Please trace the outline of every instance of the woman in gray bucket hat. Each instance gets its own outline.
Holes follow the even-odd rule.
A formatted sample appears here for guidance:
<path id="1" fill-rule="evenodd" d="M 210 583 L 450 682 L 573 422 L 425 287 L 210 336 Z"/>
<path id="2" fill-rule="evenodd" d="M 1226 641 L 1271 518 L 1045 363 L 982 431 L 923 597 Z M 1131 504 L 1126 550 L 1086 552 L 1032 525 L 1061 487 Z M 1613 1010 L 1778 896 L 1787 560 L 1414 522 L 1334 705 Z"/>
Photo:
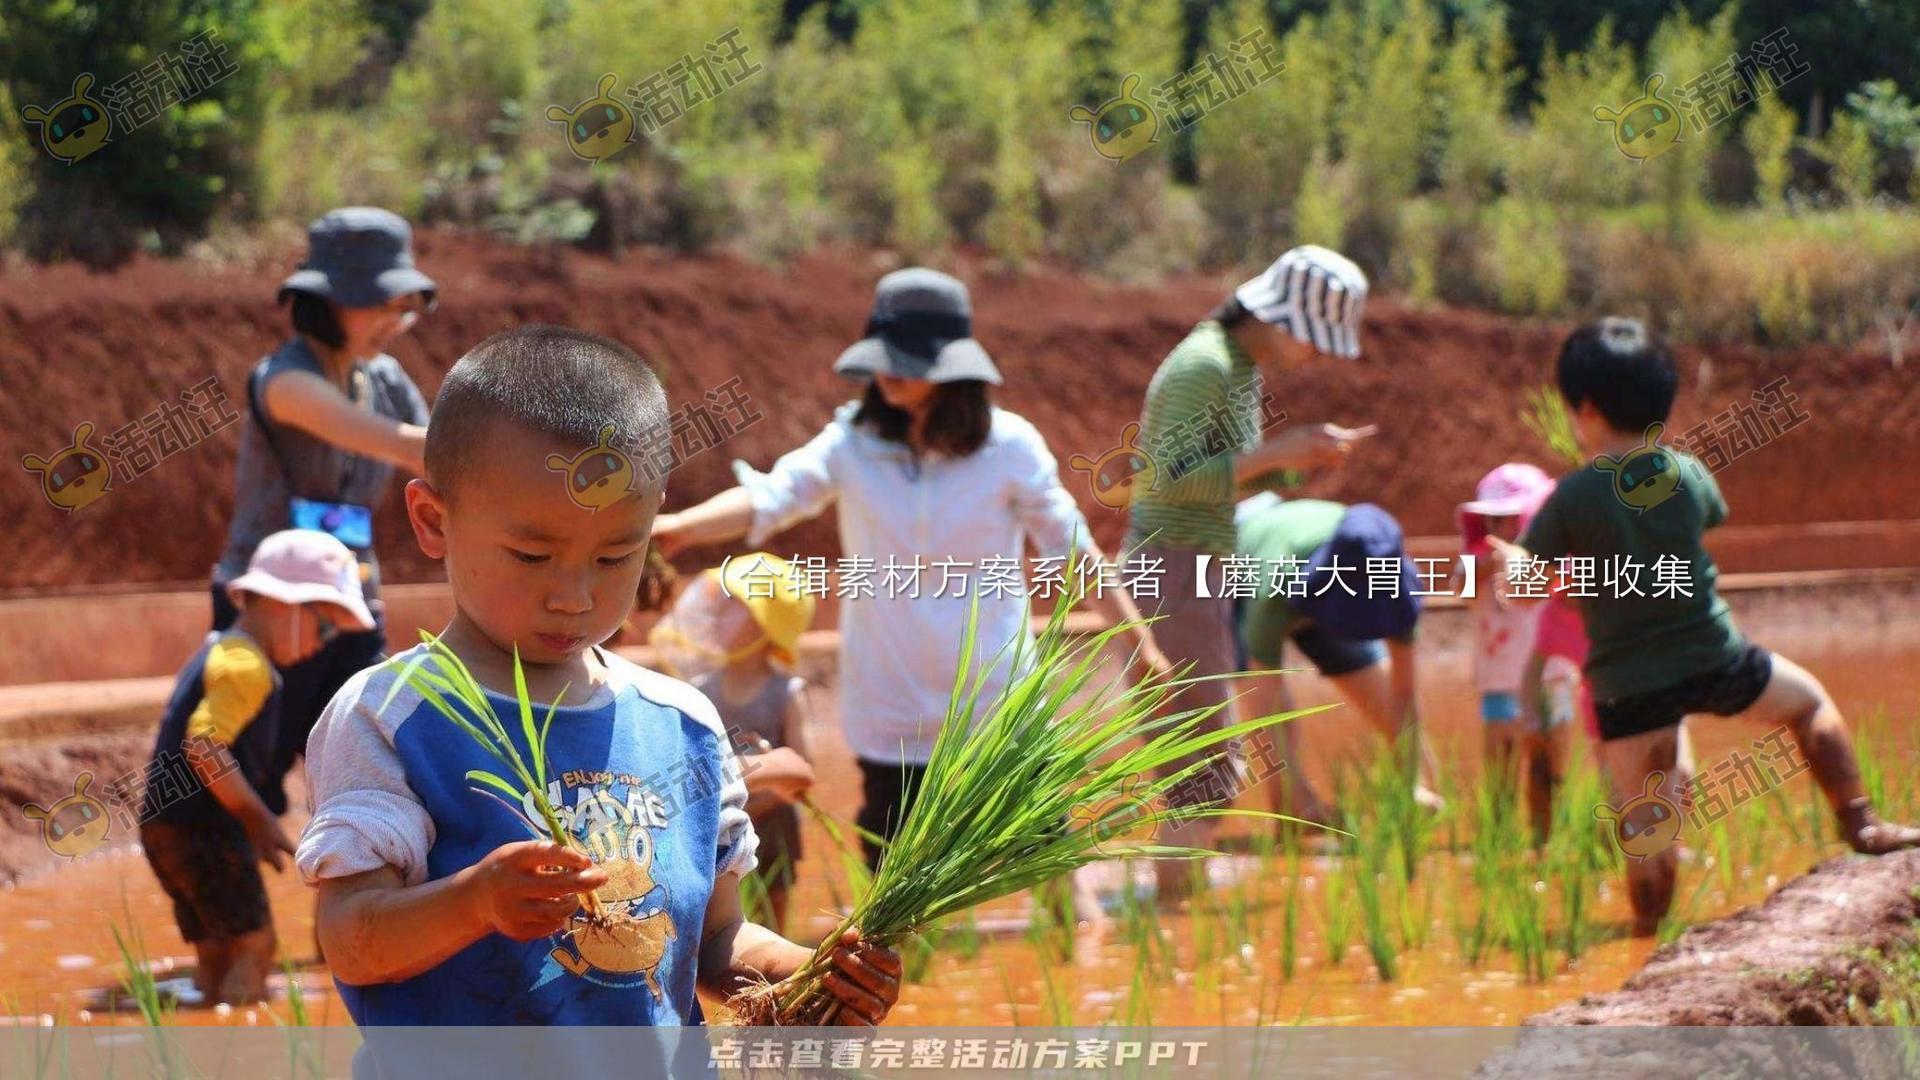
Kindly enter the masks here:
<path id="1" fill-rule="evenodd" d="M 840 678 L 841 723 L 859 761 L 865 793 L 859 825 L 875 835 L 892 836 L 924 771 L 955 680 L 969 604 L 977 597 L 980 611 L 973 674 L 992 669 L 980 694 L 988 701 L 1009 681 L 1001 647 L 1030 632 L 1024 557 L 1029 541 L 1041 557 L 1066 557 L 1072 549 L 1105 562 L 1076 503 L 1060 482 L 1057 463 L 1045 440 L 1028 420 L 991 404 L 989 388 L 1002 382 L 997 366 L 972 334 L 970 297 L 961 281 L 930 269 L 914 268 L 890 273 L 880 281 L 865 334 L 837 358 L 834 371 L 863 384 L 861 397 L 840 407 L 832 421 L 807 444 L 780 457 L 765 474 L 735 461 L 740 485 L 691 508 L 656 518 L 652 536 L 668 555 L 686 546 L 745 538 L 750 547 L 834 504 L 845 556 L 870 561 L 873 591 L 842 590 Z M 1098 590 L 1093 602 L 1117 618 L 1138 618 L 1123 589 Z M 926 566 L 926 578 L 911 589 L 887 584 L 888 567 Z M 1164 660 L 1143 627 L 1135 636 L 1140 662 L 1164 668 Z M 982 583 L 996 566 L 1010 587 L 998 592 Z M 941 566 L 957 564 L 965 586 L 943 579 Z"/>
<path id="2" fill-rule="evenodd" d="M 276 814 L 287 807 L 282 785 L 322 708 L 350 675 L 376 662 L 386 647 L 377 566 L 372 547 L 372 511 L 382 500 L 396 466 L 421 474 L 428 406 L 415 385 L 385 347 L 432 306 L 438 286 L 412 262 L 410 226 L 392 212 L 365 206 L 333 210 L 310 225 L 308 257 L 280 286 L 278 300 L 289 307 L 293 335 L 252 369 L 247 384 L 249 411 L 236 463 L 235 508 L 225 548 L 213 571 L 214 630 L 224 630 L 236 616 L 225 585 L 243 572 L 262 538 L 286 528 L 315 528 L 332 534 L 352 549 L 360 563 L 363 590 L 376 619 L 372 631 L 341 633 L 310 659 L 282 672 L 280 716 L 264 800 Z"/>

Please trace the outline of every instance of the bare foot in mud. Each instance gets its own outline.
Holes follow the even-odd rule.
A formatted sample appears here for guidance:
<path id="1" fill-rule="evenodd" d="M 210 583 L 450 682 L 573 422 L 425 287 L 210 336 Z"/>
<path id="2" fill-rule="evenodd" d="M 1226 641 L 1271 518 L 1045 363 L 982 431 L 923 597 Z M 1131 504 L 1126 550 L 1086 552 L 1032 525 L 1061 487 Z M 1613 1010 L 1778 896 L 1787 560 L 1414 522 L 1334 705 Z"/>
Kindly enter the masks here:
<path id="1" fill-rule="evenodd" d="M 1868 855 L 1881 855 L 1912 848 L 1920 847 L 1920 828 L 1884 822 L 1876 822 L 1849 834 L 1848 842 L 1856 853 Z"/>
<path id="2" fill-rule="evenodd" d="M 1860 798 L 1847 805 L 1840 815 L 1841 833 L 1855 852 L 1867 855 L 1881 855 L 1920 846 L 1920 828 L 1882 821 L 1866 798 Z"/>

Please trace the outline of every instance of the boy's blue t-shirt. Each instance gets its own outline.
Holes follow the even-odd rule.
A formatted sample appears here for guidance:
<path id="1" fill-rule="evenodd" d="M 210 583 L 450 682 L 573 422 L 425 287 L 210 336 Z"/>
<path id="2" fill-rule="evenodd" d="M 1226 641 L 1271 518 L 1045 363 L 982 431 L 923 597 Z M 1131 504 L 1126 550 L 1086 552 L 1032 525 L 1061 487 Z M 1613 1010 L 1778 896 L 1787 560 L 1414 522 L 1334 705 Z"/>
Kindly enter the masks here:
<path id="1" fill-rule="evenodd" d="M 745 786 L 711 703 L 686 684 L 605 653 L 610 679 L 586 705 L 556 710 L 548 734 L 549 793 L 565 828 L 613 879 L 597 893 L 605 910 L 633 919 L 608 930 L 591 926 L 582 912 L 569 932 L 525 943 L 492 932 L 431 970 L 399 982 L 339 988 L 350 1015 L 361 1025 L 679 1025 L 695 1014 L 695 975 L 704 914 L 718 875 L 752 870 L 756 841 L 745 813 Z M 533 836 L 506 804 L 466 777 L 474 769 L 505 776 L 510 772 L 432 704 L 404 686 L 383 709 L 399 668 L 417 649 L 353 678 L 329 704 L 307 749 L 317 811 L 301 842 L 297 862 L 308 881 L 347 876 L 389 864 L 411 885 L 445 877 L 476 863 L 497 847 Z M 490 694 L 491 703 L 523 757 L 528 754 L 514 698 Z"/>

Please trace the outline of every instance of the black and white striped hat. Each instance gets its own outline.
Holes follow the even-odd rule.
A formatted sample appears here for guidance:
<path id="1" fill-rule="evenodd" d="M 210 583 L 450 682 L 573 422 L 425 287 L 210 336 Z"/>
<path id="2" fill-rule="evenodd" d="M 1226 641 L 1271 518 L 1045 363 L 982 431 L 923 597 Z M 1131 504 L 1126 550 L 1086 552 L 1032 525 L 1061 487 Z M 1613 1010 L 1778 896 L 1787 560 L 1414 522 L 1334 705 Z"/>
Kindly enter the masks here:
<path id="1" fill-rule="evenodd" d="M 1338 252 L 1308 244 L 1287 251 L 1259 276 L 1239 286 L 1233 295 L 1250 314 L 1267 323 L 1280 327 L 1320 351 L 1350 359 L 1358 356 L 1361 314 L 1368 292 L 1368 280 L 1359 267 Z"/>

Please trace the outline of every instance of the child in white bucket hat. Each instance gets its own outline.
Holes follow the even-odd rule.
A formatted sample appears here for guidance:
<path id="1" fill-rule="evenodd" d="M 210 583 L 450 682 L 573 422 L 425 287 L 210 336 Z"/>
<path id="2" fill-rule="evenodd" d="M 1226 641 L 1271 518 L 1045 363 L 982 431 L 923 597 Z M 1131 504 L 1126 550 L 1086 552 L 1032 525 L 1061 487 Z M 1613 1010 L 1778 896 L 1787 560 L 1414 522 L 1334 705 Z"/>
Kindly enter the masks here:
<path id="1" fill-rule="evenodd" d="M 240 613 L 228 630 L 211 632 L 179 673 L 156 739 L 139 814 L 139 832 L 145 856 L 172 902 L 180 932 L 199 954 L 194 987 L 206 1002 L 248 1003 L 261 1000 L 278 950 L 259 861 L 280 869 L 295 847 L 259 793 L 279 738 L 279 671 L 314 655 L 339 629 L 369 630 L 374 621 L 362 593 L 357 561 L 344 542 L 314 530 L 286 530 L 266 536 L 255 549 L 246 572 L 226 586 Z"/>

